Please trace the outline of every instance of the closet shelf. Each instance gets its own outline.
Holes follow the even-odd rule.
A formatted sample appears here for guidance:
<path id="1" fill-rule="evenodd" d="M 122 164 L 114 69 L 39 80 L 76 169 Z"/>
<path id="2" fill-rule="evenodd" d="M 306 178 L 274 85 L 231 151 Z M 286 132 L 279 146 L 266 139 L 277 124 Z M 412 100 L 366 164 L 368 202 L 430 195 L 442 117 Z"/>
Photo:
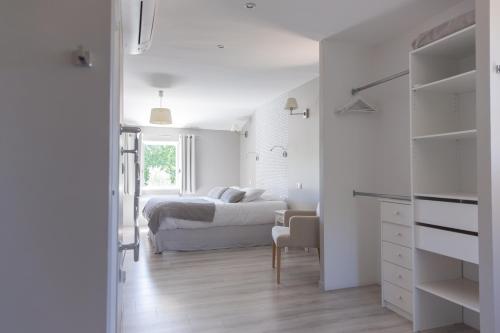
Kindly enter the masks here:
<path id="1" fill-rule="evenodd" d="M 449 280 L 423 283 L 416 286 L 416 288 L 462 306 L 478 313 L 480 312 L 479 305 L 479 283 L 466 279 L 457 279 L 455 280 Z"/>
<path id="2" fill-rule="evenodd" d="M 413 137 L 413 140 L 419 140 L 440 139 L 454 140 L 463 139 L 476 138 L 477 134 L 477 129 L 472 129 L 474 130 L 470 130 L 451 132 L 439 133 L 435 134 L 420 136 Z"/>
<path id="3" fill-rule="evenodd" d="M 438 56 L 442 56 L 461 57 L 469 54 L 473 54 L 475 50 L 475 25 L 472 25 L 434 42 L 431 43 L 413 51 L 412 52 L 413 55 Z"/>
<path id="4" fill-rule="evenodd" d="M 478 201 L 478 195 L 474 193 L 414 193 L 414 197 L 424 197 L 440 199 L 465 200 L 470 201 Z"/>
<path id="5" fill-rule="evenodd" d="M 476 79 L 476 70 L 466 72 L 450 77 L 444 79 L 421 85 L 416 85 L 412 88 L 415 92 L 420 91 L 439 92 L 446 93 L 458 94 L 475 91 Z"/>

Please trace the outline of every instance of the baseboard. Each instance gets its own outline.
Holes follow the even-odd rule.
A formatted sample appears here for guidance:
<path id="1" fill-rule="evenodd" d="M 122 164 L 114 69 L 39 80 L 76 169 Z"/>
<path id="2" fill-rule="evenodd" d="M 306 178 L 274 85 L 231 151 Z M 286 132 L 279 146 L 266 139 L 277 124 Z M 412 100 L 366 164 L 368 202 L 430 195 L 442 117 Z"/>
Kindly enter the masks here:
<path id="1" fill-rule="evenodd" d="M 324 281 L 320 279 L 318 282 L 319 289 L 324 292 L 325 291 Z"/>

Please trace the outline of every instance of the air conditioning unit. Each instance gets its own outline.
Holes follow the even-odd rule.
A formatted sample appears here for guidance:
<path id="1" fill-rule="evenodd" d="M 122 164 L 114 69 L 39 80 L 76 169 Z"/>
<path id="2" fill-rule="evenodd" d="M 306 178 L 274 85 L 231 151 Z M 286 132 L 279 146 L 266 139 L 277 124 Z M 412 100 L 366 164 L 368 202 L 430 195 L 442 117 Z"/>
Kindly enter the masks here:
<path id="1" fill-rule="evenodd" d="M 156 12 L 156 0 L 122 0 L 122 24 L 124 48 L 125 52 L 129 54 L 140 54 L 148 50 L 151 45 L 153 36 Z"/>

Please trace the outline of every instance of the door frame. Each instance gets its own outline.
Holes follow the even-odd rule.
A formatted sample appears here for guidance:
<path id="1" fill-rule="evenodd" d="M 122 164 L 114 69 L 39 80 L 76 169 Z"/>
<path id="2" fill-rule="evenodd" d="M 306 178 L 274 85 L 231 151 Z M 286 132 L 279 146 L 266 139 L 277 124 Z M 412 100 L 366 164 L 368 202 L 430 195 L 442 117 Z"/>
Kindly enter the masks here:
<path id="1" fill-rule="evenodd" d="M 109 138 L 109 168 L 108 172 L 109 176 L 108 184 L 109 188 L 108 196 L 109 200 L 108 209 L 108 233 L 107 260 L 108 264 L 107 293 L 107 322 L 106 333 L 119 333 L 118 316 L 118 282 L 119 278 L 118 273 L 120 263 L 118 250 L 119 244 L 118 234 L 119 222 L 119 195 L 120 157 L 120 125 L 122 113 L 121 109 L 122 91 L 122 46 L 121 25 L 121 4 L 120 0 L 111 0 L 112 12 L 111 22 L 110 59 L 110 106 L 109 115 L 110 119 Z"/>

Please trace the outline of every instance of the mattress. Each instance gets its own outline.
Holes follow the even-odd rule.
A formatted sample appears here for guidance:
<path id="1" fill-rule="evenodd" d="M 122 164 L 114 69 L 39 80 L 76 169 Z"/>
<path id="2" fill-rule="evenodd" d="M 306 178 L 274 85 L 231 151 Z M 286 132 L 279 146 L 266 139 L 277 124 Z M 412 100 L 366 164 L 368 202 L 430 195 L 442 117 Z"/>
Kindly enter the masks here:
<path id="1" fill-rule="evenodd" d="M 287 209 L 287 204 L 283 201 L 257 200 L 252 202 L 230 203 L 226 203 L 220 200 L 206 197 L 201 198 L 215 203 L 216 207 L 215 214 L 213 222 L 204 222 L 178 219 L 166 217 L 161 220 L 159 230 L 192 229 L 198 229 L 228 226 L 242 226 L 251 225 L 270 224 L 274 223 L 275 210 Z"/>

